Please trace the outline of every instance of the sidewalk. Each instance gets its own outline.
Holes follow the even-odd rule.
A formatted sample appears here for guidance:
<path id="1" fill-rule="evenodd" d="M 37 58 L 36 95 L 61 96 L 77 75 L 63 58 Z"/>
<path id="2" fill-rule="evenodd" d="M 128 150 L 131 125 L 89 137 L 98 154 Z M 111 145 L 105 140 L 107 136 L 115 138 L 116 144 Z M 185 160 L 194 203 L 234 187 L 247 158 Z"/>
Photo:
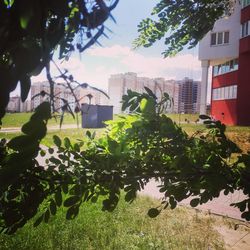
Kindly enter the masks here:
<path id="1" fill-rule="evenodd" d="M 205 204 L 195 207 L 195 209 L 213 214 L 227 217 L 245 222 L 241 217 L 241 212 L 237 208 L 230 206 L 231 203 L 239 201 L 244 198 L 244 194 L 240 191 L 237 191 L 232 194 L 225 196 L 222 192 L 219 197 L 214 199 L 210 201 Z M 242 227 L 237 230 L 229 226 L 221 224 L 221 225 L 215 226 L 215 230 L 220 234 L 224 241 L 226 250 L 250 250 L 250 230 L 244 231 L 247 229 L 244 227 Z M 160 200 L 163 196 L 163 194 L 159 192 L 157 187 L 158 183 L 154 181 L 150 181 L 146 186 L 139 194 L 146 195 Z M 189 198 L 178 204 L 191 207 L 189 203 L 192 198 Z"/>
<path id="2" fill-rule="evenodd" d="M 21 132 L 21 128 L 19 127 L 5 127 L 7 128 L 2 127 L 4 128 L 0 129 L 0 133 L 14 133 Z M 77 128 L 77 124 L 62 124 L 61 130 L 62 129 L 68 129 Z M 48 131 L 55 130 L 60 130 L 60 129 L 59 125 L 51 125 L 47 127 Z M 81 128 L 81 124 L 79 124 L 79 128 Z"/>
<path id="3" fill-rule="evenodd" d="M 241 200 L 244 198 L 244 194 L 240 191 L 235 191 L 232 195 L 231 193 L 226 196 L 222 192 L 218 198 L 214 198 L 213 200 L 206 203 L 207 204 L 198 205 L 198 206 L 194 208 L 197 209 L 211 213 L 218 215 L 220 215 L 231 218 L 244 221 L 245 220 L 241 218 L 241 213 L 239 209 L 234 207 L 230 206 L 230 204 Z M 157 187 L 158 183 L 152 180 L 145 186 L 144 190 L 141 191 L 140 194 L 147 195 L 154 198 L 159 199 L 163 198 L 163 194 L 159 192 Z M 192 197 L 180 202 L 180 205 L 183 205 L 191 207 L 189 203 L 194 198 Z"/>

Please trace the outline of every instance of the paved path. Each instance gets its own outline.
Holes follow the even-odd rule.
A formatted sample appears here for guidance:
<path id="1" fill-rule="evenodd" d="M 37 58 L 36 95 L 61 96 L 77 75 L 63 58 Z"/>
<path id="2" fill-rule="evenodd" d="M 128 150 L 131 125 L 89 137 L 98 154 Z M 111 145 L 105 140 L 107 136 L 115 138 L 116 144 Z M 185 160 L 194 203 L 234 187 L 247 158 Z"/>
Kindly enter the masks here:
<path id="1" fill-rule="evenodd" d="M 230 206 L 230 204 L 241 200 L 244 198 L 244 194 L 240 191 L 236 191 L 232 194 L 230 194 L 226 196 L 222 192 L 218 198 L 214 198 L 213 200 L 208 202 L 205 204 L 197 206 L 196 208 L 205 211 L 210 212 L 214 214 L 226 216 L 234 219 L 243 220 L 241 217 L 241 212 L 237 208 Z M 140 192 L 141 194 L 150 196 L 157 199 L 161 199 L 163 196 L 163 194 L 159 192 L 157 186 L 157 182 L 153 181 L 149 181 L 151 182 Z M 188 198 L 180 203 L 182 205 L 190 206 L 189 203 L 192 198 Z"/>
<path id="2" fill-rule="evenodd" d="M 0 129 L 0 133 L 14 133 L 21 132 L 21 128 L 19 127 L 9 127 L 5 128 L 2 128 Z M 77 124 L 63 124 L 61 128 L 62 129 L 68 129 L 77 128 Z M 52 125 L 47 127 L 49 131 L 54 130 L 60 130 L 60 129 L 59 125 Z M 81 125 L 82 124 L 79 124 L 79 128 Z"/>

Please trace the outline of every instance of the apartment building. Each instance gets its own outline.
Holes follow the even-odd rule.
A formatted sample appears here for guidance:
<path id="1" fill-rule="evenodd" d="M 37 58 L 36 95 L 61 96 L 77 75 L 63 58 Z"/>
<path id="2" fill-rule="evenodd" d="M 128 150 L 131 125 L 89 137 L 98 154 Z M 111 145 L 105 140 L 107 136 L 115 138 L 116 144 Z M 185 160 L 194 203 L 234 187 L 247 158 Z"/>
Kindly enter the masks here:
<path id="1" fill-rule="evenodd" d="M 179 98 L 178 113 L 186 113 L 188 114 L 199 113 L 200 109 L 200 105 L 201 87 L 201 82 L 199 81 L 195 81 L 192 79 L 186 78 L 182 79 L 184 80 L 178 81 L 179 87 Z"/>
<path id="2" fill-rule="evenodd" d="M 33 97 L 31 103 L 32 110 L 33 110 L 43 102 L 49 100 L 50 86 L 48 81 L 43 81 L 45 82 L 37 82 L 31 85 L 31 97 Z M 75 101 L 74 97 L 69 89 L 64 86 L 64 84 L 54 84 L 54 102 L 55 110 L 59 112 L 64 103 L 63 104 L 63 99 L 65 99 L 69 104 L 72 110 L 74 110 L 75 106 Z M 43 95 L 45 96 L 39 95 L 43 90 L 47 94 Z M 76 92 L 76 94 L 79 99 L 79 92 Z"/>
<path id="3" fill-rule="evenodd" d="M 100 92 L 93 89 L 77 87 L 74 91 L 75 96 L 76 96 L 80 103 L 80 104 L 85 103 L 89 103 L 96 105 L 104 104 L 104 105 L 108 103 L 108 98 L 105 96 Z M 60 112 L 61 108 L 64 104 L 62 99 L 65 99 L 69 104 L 72 110 L 74 110 L 76 105 L 75 99 L 72 93 L 69 88 L 66 87 L 65 84 L 57 83 L 54 87 L 54 92 L 55 110 L 59 112 Z M 33 111 L 38 105 L 44 101 L 49 100 L 49 96 L 48 95 L 42 96 L 38 94 L 42 92 L 40 91 L 45 91 L 46 93 L 50 93 L 50 88 L 49 84 L 46 80 L 45 82 L 37 82 L 31 85 L 31 95 L 32 97 L 37 96 L 31 100 L 31 105 Z"/>
<path id="4" fill-rule="evenodd" d="M 191 113 L 195 113 L 199 108 L 200 101 L 196 99 L 200 98 L 200 84 L 190 79 L 186 78 L 182 81 L 168 80 L 163 79 L 165 78 L 156 78 L 138 77 L 136 73 L 128 72 L 129 73 L 121 74 L 111 75 L 109 82 L 109 87 L 108 91 L 110 98 L 110 105 L 113 105 L 114 109 L 114 114 L 122 113 L 121 107 L 122 107 L 121 101 L 124 94 L 126 94 L 128 89 L 141 93 L 145 92 L 144 86 L 150 88 L 159 100 L 165 92 L 169 94 L 173 101 L 172 105 L 168 108 L 167 112 L 172 113 L 185 112 L 186 114 L 189 110 L 186 107 L 192 102 L 191 108 Z M 192 87 L 190 93 L 186 93 L 182 94 L 183 91 L 186 91 L 188 84 Z M 180 108 L 181 101 L 183 103 L 183 107 L 181 110 Z M 190 101 L 186 104 L 187 100 Z"/>
<path id="5" fill-rule="evenodd" d="M 249 96 L 250 90 L 250 72 L 249 68 L 250 62 L 250 0 L 242 0 L 241 4 L 236 0 L 234 11 L 231 15 L 218 20 L 211 31 L 203 38 L 199 45 L 199 59 L 201 60 L 202 70 L 202 82 L 201 99 L 206 100 L 206 92 L 208 80 L 208 75 L 209 67 L 212 67 L 212 82 L 211 105 L 211 115 L 216 119 L 220 120 L 224 123 L 230 125 L 250 125 L 250 114 L 249 116 L 250 104 Z M 201 113 L 205 113 L 205 109 L 204 105 L 201 105 Z"/>
<path id="6" fill-rule="evenodd" d="M 24 102 L 21 101 L 21 97 L 17 95 L 16 96 L 12 96 L 10 97 L 8 105 L 6 109 L 7 112 L 30 112 L 31 110 L 31 101 L 29 100 L 27 100 Z"/>
<path id="7" fill-rule="evenodd" d="M 6 109 L 7 112 L 20 112 L 21 100 L 20 96 L 12 96 L 14 97 L 10 97 L 8 105 Z"/>

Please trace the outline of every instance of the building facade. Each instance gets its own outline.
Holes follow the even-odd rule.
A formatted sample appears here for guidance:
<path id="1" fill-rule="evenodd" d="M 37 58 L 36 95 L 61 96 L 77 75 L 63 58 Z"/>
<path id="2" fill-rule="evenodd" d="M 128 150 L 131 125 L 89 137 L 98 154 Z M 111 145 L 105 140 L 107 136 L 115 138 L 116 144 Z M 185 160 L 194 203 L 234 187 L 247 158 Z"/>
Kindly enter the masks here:
<path id="1" fill-rule="evenodd" d="M 81 87 L 74 89 L 74 93 L 77 99 L 79 100 L 80 104 L 84 103 L 88 103 L 91 102 L 91 104 L 98 105 L 103 104 L 107 104 L 108 100 L 108 98 L 106 97 L 101 93 L 95 90 L 86 88 L 79 88 Z M 68 103 L 71 109 L 74 111 L 76 104 L 75 99 L 69 88 L 68 88 L 63 84 L 58 83 L 54 85 L 54 96 L 55 96 L 54 100 L 55 110 L 60 113 L 61 109 L 61 108 L 64 104 L 62 99 L 65 99 Z M 45 91 L 46 93 L 50 93 L 50 88 L 49 84 L 46 80 L 45 82 L 37 82 L 31 85 L 31 97 L 37 96 L 34 98 L 32 98 L 31 105 L 32 110 L 33 110 L 44 101 L 49 100 L 49 96 L 48 95 L 42 96 L 38 94 L 42 92 L 40 91 Z"/>
<path id="2" fill-rule="evenodd" d="M 250 117 L 249 113 L 250 107 L 250 101 L 249 97 L 250 91 L 250 23 L 250 0 L 242 0 L 240 5 L 237 1 L 234 11 L 230 16 L 221 19 L 216 22 L 213 28 L 201 41 L 199 45 L 199 59 L 201 60 L 202 70 L 202 79 L 201 100 L 206 100 L 206 92 L 208 80 L 208 70 L 211 65 L 212 69 L 212 82 L 211 105 L 211 116 L 216 119 L 221 121 L 226 124 L 231 125 L 250 125 Z M 201 113 L 205 113 L 204 105 L 201 104 Z"/>
<path id="3" fill-rule="evenodd" d="M 121 74 L 111 75 L 109 82 L 109 86 L 108 93 L 110 97 L 110 105 L 113 105 L 114 109 L 114 114 L 122 113 L 122 96 L 126 94 L 128 89 L 141 93 L 145 92 L 145 87 L 150 88 L 160 101 L 161 96 L 162 97 L 163 93 L 168 93 L 173 101 L 172 105 L 166 111 L 170 113 L 176 113 L 181 112 L 188 113 L 190 110 L 190 113 L 195 113 L 199 110 L 199 106 L 200 102 L 198 99 L 200 98 L 200 85 L 199 83 L 187 78 L 181 81 L 170 80 L 166 80 L 163 78 L 156 78 L 138 77 L 136 73 L 128 72 L 129 73 Z M 191 90 L 187 93 L 184 91 Z M 184 106 L 180 109 L 180 105 Z M 187 107 L 191 107 L 188 110 Z"/>
<path id="4" fill-rule="evenodd" d="M 182 79 L 184 80 L 178 81 L 179 87 L 179 98 L 178 113 L 183 113 L 190 114 L 199 113 L 200 109 L 200 104 L 201 86 L 201 82 L 199 81 L 195 81 L 192 79 L 186 78 Z"/>
<path id="5" fill-rule="evenodd" d="M 21 97 L 17 95 L 18 96 L 14 96 L 10 97 L 8 105 L 6 109 L 7 112 L 30 112 L 31 110 L 31 104 L 30 100 L 27 100 L 24 102 L 21 101 Z"/>
<path id="6" fill-rule="evenodd" d="M 37 82 L 31 85 L 31 97 L 33 97 L 31 101 L 31 105 L 32 109 L 33 110 L 43 102 L 49 100 L 50 87 L 49 82 L 46 81 L 42 82 Z M 62 99 L 65 99 L 69 104 L 72 110 L 74 110 L 75 106 L 75 101 L 74 97 L 69 89 L 67 89 L 64 85 L 59 83 L 54 85 L 54 102 L 55 110 L 59 112 L 64 104 Z M 39 95 L 43 90 L 46 94 L 45 96 Z M 79 98 L 79 92 L 76 92 L 77 98 Z"/>
<path id="7" fill-rule="evenodd" d="M 10 97 L 8 105 L 6 109 L 7 112 L 20 112 L 21 100 L 20 96 L 12 96 L 14 97 Z"/>

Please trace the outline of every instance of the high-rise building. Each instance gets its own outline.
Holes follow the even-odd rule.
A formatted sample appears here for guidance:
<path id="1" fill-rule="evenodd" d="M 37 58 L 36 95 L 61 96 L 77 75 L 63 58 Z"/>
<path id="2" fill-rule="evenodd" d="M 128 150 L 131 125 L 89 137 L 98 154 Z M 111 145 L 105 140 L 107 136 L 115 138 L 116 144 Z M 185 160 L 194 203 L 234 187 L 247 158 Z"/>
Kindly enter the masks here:
<path id="1" fill-rule="evenodd" d="M 75 97 L 79 100 L 80 104 L 85 103 L 90 103 L 95 105 L 106 104 L 108 103 L 108 98 L 100 92 L 92 89 L 79 87 L 74 90 Z M 75 98 L 69 88 L 68 88 L 63 84 L 58 83 L 54 85 L 54 97 L 55 95 L 54 102 L 55 109 L 58 113 L 59 112 L 61 111 L 61 107 L 64 105 L 63 100 L 64 99 L 67 101 L 73 111 L 75 111 L 74 110 L 76 106 Z M 36 97 L 32 99 L 31 104 L 32 110 L 33 110 L 44 101 L 49 100 L 49 96 L 47 95 L 43 96 L 38 94 L 42 91 L 44 91 L 49 94 L 50 92 L 50 88 L 49 84 L 46 80 L 45 82 L 39 82 L 32 84 L 31 89 L 31 97 L 34 97 L 36 94 Z"/>
<path id="2" fill-rule="evenodd" d="M 179 87 L 179 98 L 178 113 L 188 113 L 186 114 L 198 113 L 200 109 L 200 99 L 201 85 L 200 81 L 195 81 L 192 79 L 186 78 L 182 79 L 184 80 L 178 81 Z"/>
<path id="3" fill-rule="evenodd" d="M 108 92 L 110 97 L 110 105 L 113 105 L 114 109 L 114 114 L 122 113 L 121 106 L 122 108 L 122 96 L 126 94 L 128 89 L 141 93 L 145 92 L 144 86 L 150 88 L 159 100 L 163 95 L 163 93 L 168 93 L 172 100 L 171 104 L 167 110 L 167 112 L 171 113 L 186 112 L 195 113 L 199 110 L 200 86 L 199 82 L 194 81 L 190 79 L 186 78 L 182 81 L 168 80 L 163 79 L 165 78 L 156 78 L 138 77 L 136 73 L 130 73 L 111 75 L 109 82 L 109 88 Z M 182 102 L 183 107 L 181 110 L 179 109 Z M 190 91 L 187 93 L 184 91 Z M 186 109 L 188 105 L 189 109 Z"/>
<path id="4" fill-rule="evenodd" d="M 54 84 L 54 103 L 55 111 L 60 112 L 61 108 L 64 104 L 63 99 L 67 101 L 72 110 L 74 110 L 75 106 L 76 106 L 75 99 L 70 90 L 64 86 L 64 84 Z M 42 82 L 37 82 L 31 85 L 31 97 L 34 97 L 31 102 L 31 106 L 32 110 L 33 110 L 43 102 L 47 100 L 48 101 L 49 100 L 50 88 L 49 82 L 46 81 Z M 75 90 L 75 94 L 78 99 L 79 99 L 80 95 L 79 96 L 80 92 Z M 46 94 L 45 96 L 39 95 L 43 90 Z"/>
<path id="5" fill-rule="evenodd" d="M 20 112 L 21 100 L 20 96 L 12 96 L 14 97 L 10 97 L 8 105 L 6 109 L 7 112 Z"/>
<path id="6" fill-rule="evenodd" d="M 233 13 L 229 16 L 222 18 L 216 22 L 213 28 L 202 40 L 199 45 L 199 59 L 201 60 L 202 68 L 202 86 L 201 97 L 202 103 L 200 113 L 205 113 L 204 99 L 206 101 L 206 93 L 208 78 L 209 67 L 212 66 L 212 82 L 211 105 L 211 115 L 216 119 L 220 120 L 226 124 L 231 125 L 250 125 L 250 117 L 249 113 L 250 107 L 250 101 L 249 97 L 250 91 L 250 0 L 242 0 L 240 5 L 236 0 Z"/>

